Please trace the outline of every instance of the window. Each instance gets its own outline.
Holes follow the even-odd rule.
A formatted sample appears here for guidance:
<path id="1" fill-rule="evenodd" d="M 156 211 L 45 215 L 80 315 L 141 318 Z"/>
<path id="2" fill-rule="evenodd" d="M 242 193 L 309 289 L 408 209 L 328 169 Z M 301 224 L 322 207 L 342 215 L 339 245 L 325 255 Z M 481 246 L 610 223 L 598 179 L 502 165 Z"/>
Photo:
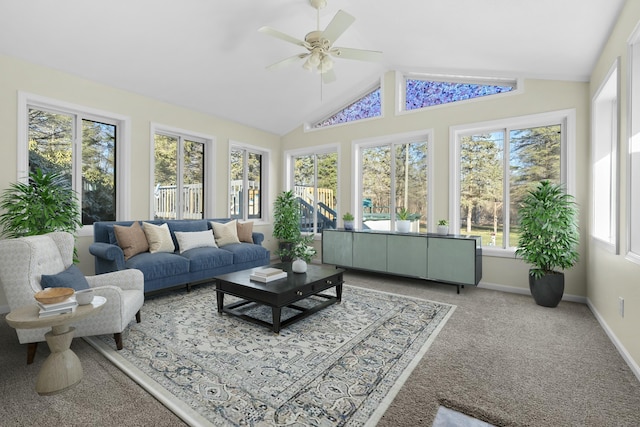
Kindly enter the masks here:
<path id="1" fill-rule="evenodd" d="M 250 147 L 237 145 L 232 145 L 230 152 L 230 182 L 229 205 L 229 217 L 243 220 L 256 219 L 263 219 L 264 215 L 264 210 L 263 189 L 266 173 L 267 153 Z"/>
<path id="2" fill-rule="evenodd" d="M 473 77 L 441 76 L 433 75 L 423 76 L 410 74 L 402 76 L 402 82 L 399 86 L 398 93 L 403 95 L 400 104 L 400 111 L 409 111 L 444 104 L 478 98 L 515 91 L 518 86 L 516 79 L 504 79 Z"/>
<path id="3" fill-rule="evenodd" d="M 72 187 L 77 192 L 82 214 L 82 224 L 88 226 L 97 221 L 116 220 L 123 211 L 123 193 L 116 187 L 122 176 L 117 173 L 119 169 L 117 151 L 123 146 L 122 141 L 123 130 L 128 122 L 124 117 L 47 99 L 30 94 L 20 93 L 19 102 L 21 111 L 18 129 L 26 129 L 26 133 L 20 132 L 19 139 L 26 143 L 18 149 L 19 161 L 19 179 L 25 179 L 27 175 L 26 170 L 33 171 L 39 168 L 46 172 L 57 172 L 67 176 Z M 26 121 L 24 128 L 20 125 Z"/>
<path id="4" fill-rule="evenodd" d="M 335 229 L 337 225 L 338 175 L 338 155 L 336 146 L 286 153 L 290 166 L 291 176 L 289 180 L 293 185 L 293 190 L 300 203 L 301 219 L 300 231 L 304 233 L 321 233 L 323 229 Z"/>
<path id="5" fill-rule="evenodd" d="M 618 65 L 617 60 L 602 85 L 594 97 L 592 104 L 592 188 L 593 195 L 592 216 L 592 236 L 612 251 L 617 253 L 617 212 L 618 206 L 617 177 L 618 129 Z"/>
<path id="6" fill-rule="evenodd" d="M 316 123 L 311 127 L 315 128 L 319 128 L 350 122 L 381 116 L 381 89 L 379 85 L 377 87 L 349 105 L 331 116 Z"/>
<path id="7" fill-rule="evenodd" d="M 640 28 L 638 28 L 630 38 L 628 49 L 629 53 L 630 73 L 630 88 L 628 118 L 629 150 L 627 154 L 628 188 L 628 208 L 627 221 L 629 233 L 627 259 L 640 264 L 640 113 Z"/>
<path id="8" fill-rule="evenodd" d="M 431 170 L 429 157 L 431 133 L 420 132 L 413 134 L 406 134 L 376 141 L 364 141 L 356 144 L 358 173 L 356 186 L 358 193 L 358 207 L 356 211 L 356 222 L 361 228 L 387 231 L 396 229 L 396 213 L 405 208 L 410 212 L 411 231 L 427 232 L 427 226 L 435 231 L 435 224 L 429 224 L 429 174 Z"/>
<path id="9" fill-rule="evenodd" d="M 574 111 L 566 111 L 485 124 L 476 126 L 453 128 L 455 146 L 452 150 L 452 167 L 456 172 L 457 180 L 454 184 L 455 191 L 452 224 L 458 224 L 453 228 L 452 233 L 482 235 L 482 245 L 488 249 L 507 249 L 514 250 L 518 242 L 518 211 L 522 198 L 542 180 L 566 184 L 572 194 L 573 182 L 567 183 L 567 176 L 573 176 L 568 165 L 572 163 L 567 159 L 573 155 Z"/>
<path id="10" fill-rule="evenodd" d="M 207 173 L 208 165 L 212 163 L 210 147 L 213 141 L 211 137 L 197 135 L 183 130 L 169 128 L 158 125 L 152 125 L 153 145 L 153 165 L 152 214 L 154 219 L 203 219 L 213 209 L 211 202 L 213 196 L 208 189 L 213 187 L 211 180 L 212 174 Z"/>

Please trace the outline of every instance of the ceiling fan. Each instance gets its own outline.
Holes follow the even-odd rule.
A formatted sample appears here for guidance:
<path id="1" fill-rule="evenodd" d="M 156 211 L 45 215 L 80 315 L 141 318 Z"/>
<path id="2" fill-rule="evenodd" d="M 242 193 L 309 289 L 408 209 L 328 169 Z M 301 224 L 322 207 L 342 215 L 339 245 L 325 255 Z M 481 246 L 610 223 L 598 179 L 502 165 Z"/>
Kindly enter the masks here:
<path id="1" fill-rule="evenodd" d="M 305 48 L 308 51 L 279 61 L 266 68 L 271 70 L 278 69 L 306 58 L 302 68 L 310 71 L 316 69 L 322 76 L 322 82 L 327 83 L 335 82 L 335 76 L 332 57 L 339 58 L 366 61 L 378 61 L 382 56 L 382 52 L 376 51 L 332 46 L 333 44 L 356 19 L 345 11 L 339 10 L 323 32 L 319 27 L 319 10 L 326 6 L 326 0 L 309 0 L 312 7 L 317 10 L 317 30 L 309 32 L 303 40 L 293 37 L 267 26 L 261 27 L 258 31 Z"/>

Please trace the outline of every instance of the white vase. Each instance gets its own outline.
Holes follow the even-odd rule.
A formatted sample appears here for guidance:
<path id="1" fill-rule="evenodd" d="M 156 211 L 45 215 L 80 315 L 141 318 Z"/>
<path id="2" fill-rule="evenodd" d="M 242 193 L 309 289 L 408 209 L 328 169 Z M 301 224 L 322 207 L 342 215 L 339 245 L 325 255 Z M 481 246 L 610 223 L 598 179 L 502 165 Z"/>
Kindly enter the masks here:
<path id="1" fill-rule="evenodd" d="M 307 264 L 304 260 L 300 259 L 297 259 L 292 262 L 292 271 L 295 273 L 306 273 L 307 269 Z"/>
<path id="2" fill-rule="evenodd" d="M 449 230 L 449 227 L 446 225 L 438 225 L 437 228 L 437 234 L 442 235 L 447 235 Z"/>

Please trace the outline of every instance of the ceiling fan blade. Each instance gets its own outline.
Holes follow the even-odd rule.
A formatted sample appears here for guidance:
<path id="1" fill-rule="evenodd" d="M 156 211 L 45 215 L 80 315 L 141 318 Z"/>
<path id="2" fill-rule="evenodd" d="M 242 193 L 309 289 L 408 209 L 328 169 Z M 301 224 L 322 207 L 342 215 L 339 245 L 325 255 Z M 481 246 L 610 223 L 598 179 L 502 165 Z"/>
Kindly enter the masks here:
<path id="1" fill-rule="evenodd" d="M 270 65 L 266 67 L 269 70 L 275 70 L 286 67 L 287 66 L 301 59 L 303 59 L 308 56 L 309 56 L 309 53 L 302 53 L 304 54 L 300 54 L 289 57 Z"/>
<path id="2" fill-rule="evenodd" d="M 288 35 L 270 27 L 264 26 L 257 31 L 285 41 L 296 45 L 304 47 L 308 49 L 311 47 L 307 42 Z"/>
<path id="3" fill-rule="evenodd" d="M 328 40 L 332 44 L 338 39 L 355 20 L 355 17 L 341 10 L 339 10 L 324 31 L 322 37 Z"/>
<path id="4" fill-rule="evenodd" d="M 334 71 L 331 69 L 321 74 L 323 83 L 327 84 L 330 83 L 334 82 L 336 79 L 336 77 Z"/>
<path id="5" fill-rule="evenodd" d="M 344 59 L 348 59 L 366 61 L 378 61 L 382 59 L 383 52 L 377 51 L 359 49 L 339 47 L 335 47 L 331 49 L 329 53 L 333 56 Z"/>

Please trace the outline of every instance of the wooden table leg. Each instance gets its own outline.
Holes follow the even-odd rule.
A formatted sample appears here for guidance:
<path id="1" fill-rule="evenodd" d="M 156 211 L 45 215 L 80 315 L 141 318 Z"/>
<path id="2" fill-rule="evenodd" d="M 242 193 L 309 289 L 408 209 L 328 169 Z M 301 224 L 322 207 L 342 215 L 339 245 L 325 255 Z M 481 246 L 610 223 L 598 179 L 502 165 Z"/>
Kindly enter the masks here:
<path id="1" fill-rule="evenodd" d="M 223 302 L 224 300 L 224 293 L 220 291 L 216 291 L 217 303 L 217 307 L 218 313 L 222 313 L 224 304 Z"/>
<path id="2" fill-rule="evenodd" d="M 277 307 L 272 307 L 272 316 L 273 332 L 275 333 L 279 333 L 280 329 L 281 317 L 281 308 Z"/>
<path id="3" fill-rule="evenodd" d="M 52 331 L 45 333 L 45 338 L 49 346 L 51 353 L 44 362 L 38 376 L 36 386 L 36 391 L 41 395 L 51 395 L 62 391 L 78 383 L 83 376 L 83 371 L 81 363 L 76 354 L 69 348 L 74 335 L 75 328 L 64 325 L 52 327 Z"/>

